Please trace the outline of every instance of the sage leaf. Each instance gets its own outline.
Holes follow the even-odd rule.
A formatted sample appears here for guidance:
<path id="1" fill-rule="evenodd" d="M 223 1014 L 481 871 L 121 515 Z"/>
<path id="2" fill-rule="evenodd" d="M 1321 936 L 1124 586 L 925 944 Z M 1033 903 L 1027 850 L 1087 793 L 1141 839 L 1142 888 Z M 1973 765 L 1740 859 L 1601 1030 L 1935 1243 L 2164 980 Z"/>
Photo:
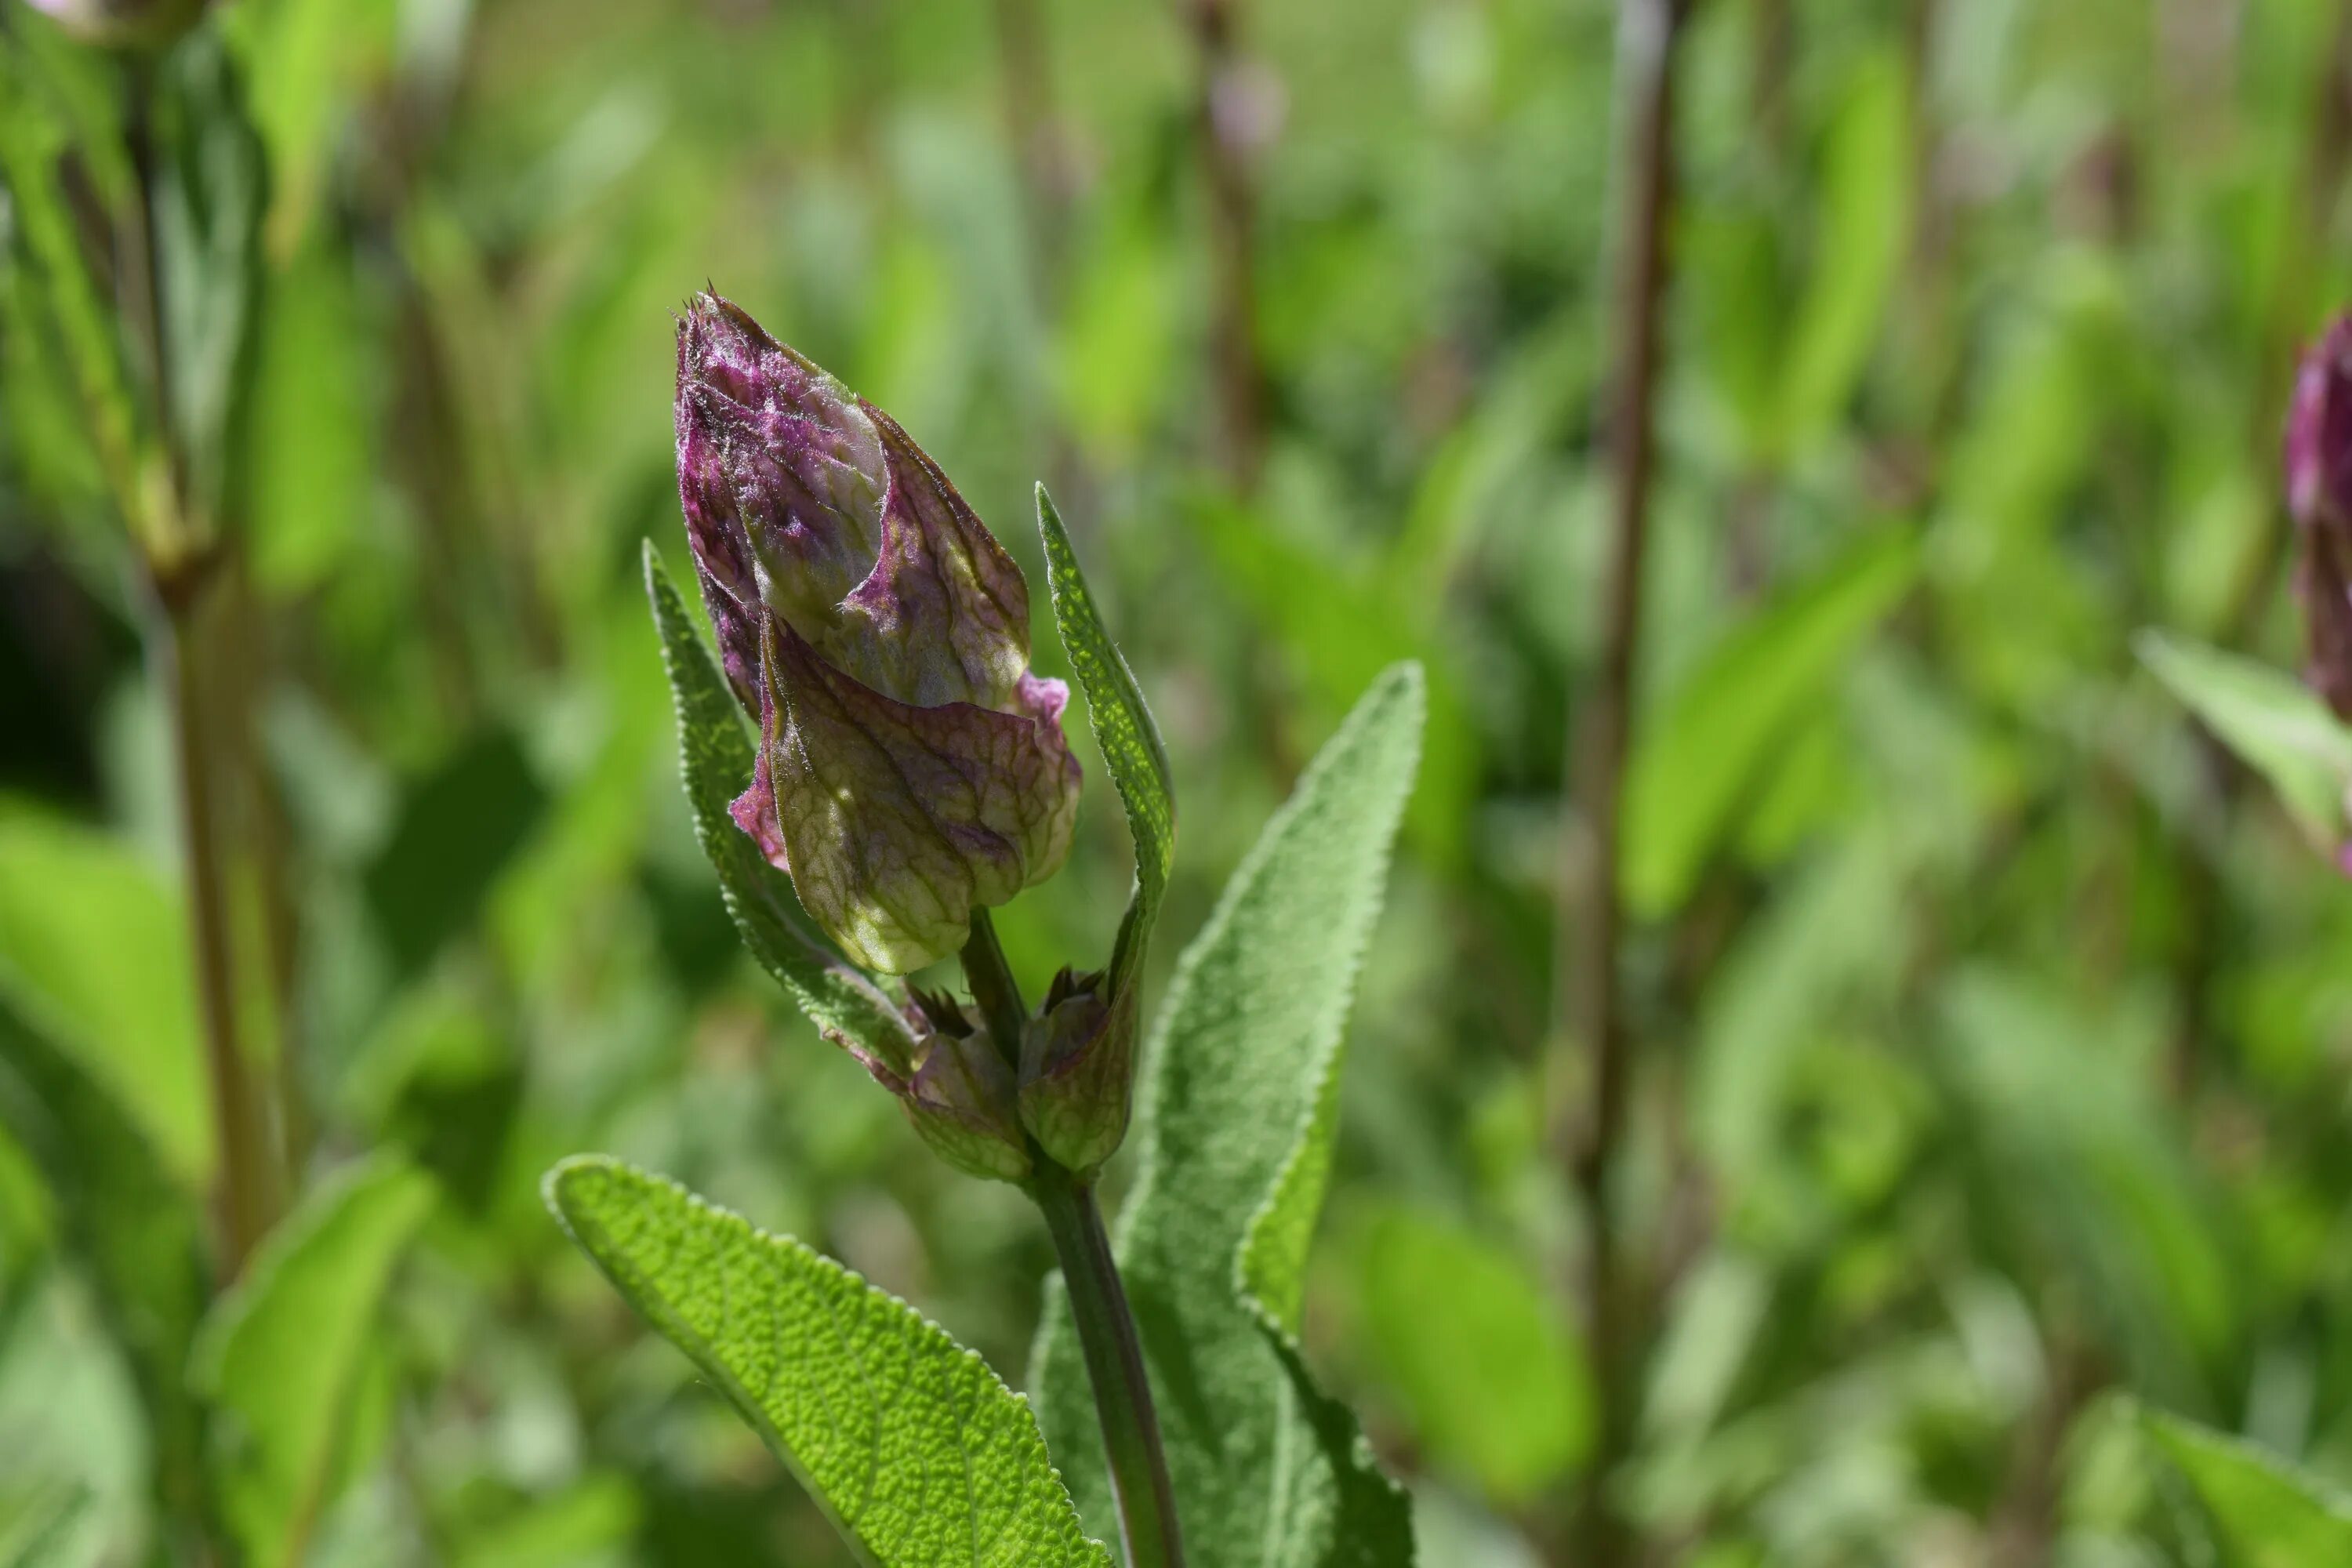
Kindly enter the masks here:
<path id="1" fill-rule="evenodd" d="M 1295 1342 L 1307 1245 L 1330 1171 L 1343 1029 L 1362 954 L 1382 902 L 1389 856 L 1416 767 L 1426 699 L 1419 667 L 1401 664 L 1381 677 L 1318 757 L 1236 873 L 1207 925 L 1181 959 L 1151 1045 L 1138 1122 L 1140 1167 L 1114 1244 L 1152 1381 L 1189 1555 L 1223 1568 L 1405 1564 L 1412 1559 L 1409 1501 L 1373 1465 L 1353 1416 L 1316 1387 Z M 1055 1291 L 1032 1368 L 1045 1428 L 1085 1516 L 1099 1531 L 1110 1529 L 1113 1505 L 1074 1326 Z"/>
<path id="2" fill-rule="evenodd" d="M 1109 1568 L 1108 1551 L 1087 1538 L 1024 1400 L 1006 1388 L 982 1361 L 907 1305 L 791 1238 L 768 1235 L 669 1182 L 603 1156 L 582 1156 L 557 1165 L 546 1182 L 548 1201 L 574 1239 L 636 1309 L 713 1381 L 866 1559 L 886 1568 Z"/>
<path id="3" fill-rule="evenodd" d="M 1121 801 L 1134 845 L 1137 887 L 1117 938 L 1109 984 L 1114 992 L 1125 984 L 1142 957 L 1165 889 L 1173 853 L 1175 826 L 1172 779 L 1163 742 L 1134 674 L 1106 630 L 1057 509 L 1042 484 L 1036 489 L 1036 502 L 1057 633 L 1087 703 L 1090 726 Z"/>

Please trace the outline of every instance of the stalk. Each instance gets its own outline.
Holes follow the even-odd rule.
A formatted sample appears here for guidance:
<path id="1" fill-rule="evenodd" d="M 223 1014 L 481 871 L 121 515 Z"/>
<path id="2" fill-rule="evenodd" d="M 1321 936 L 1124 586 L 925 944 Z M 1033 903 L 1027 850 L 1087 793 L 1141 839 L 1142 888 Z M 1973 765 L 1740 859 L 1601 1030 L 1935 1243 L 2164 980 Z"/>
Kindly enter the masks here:
<path id="1" fill-rule="evenodd" d="M 268 1143 L 250 1068 L 238 1037 L 229 910 L 220 842 L 220 814 L 214 794 L 215 752 L 201 662 L 202 584 L 184 580 L 159 584 L 166 625 L 160 650 L 168 668 L 173 749 L 189 922 L 218 1161 L 215 1202 L 221 1252 L 218 1273 L 223 1281 L 234 1279 L 271 1221 L 273 1198 L 266 1159 Z"/>
<path id="2" fill-rule="evenodd" d="M 1182 1568 L 1184 1557 L 1165 1452 L 1139 1337 L 1092 1187 L 1032 1145 L 1034 1173 L 1024 1189 L 1040 1209 L 1054 1241 L 1096 1404 L 1118 1514 L 1127 1568 Z M 1017 1072 L 1020 1037 L 1026 1012 L 986 910 L 975 910 L 970 936 L 961 956 L 967 982 L 993 1037 Z"/>
<path id="3" fill-rule="evenodd" d="M 139 60 L 128 69 L 128 146 L 135 179 L 133 242 L 124 248 L 137 273 L 129 301 L 147 351 L 156 431 L 169 467 L 168 517 L 146 537 L 148 572 L 163 621 L 156 649 L 170 696 L 173 752 L 184 867 L 184 880 L 218 1163 L 214 1196 L 221 1280 L 233 1279 L 273 1219 L 277 1197 L 271 1130 L 239 1036 L 231 904 L 226 882 L 224 812 L 216 793 L 227 754 L 215 721 L 218 689 L 207 662 L 209 606 L 217 583 L 218 551 L 206 543 L 190 506 L 186 458 L 174 436 L 171 386 L 173 372 L 156 216 L 160 174 L 152 109 L 154 82 L 152 62 Z"/>
<path id="4" fill-rule="evenodd" d="M 1616 320 L 1623 331 L 1610 427 L 1612 554 L 1607 586 L 1603 662 L 1579 745 L 1580 767 L 1563 781 L 1563 846 L 1573 846 L 1580 817 L 1587 847 L 1571 877 L 1564 877 L 1559 957 L 1558 1037 L 1587 1055 L 1591 1112 L 1581 1126 L 1556 1128 L 1588 1225 L 1585 1290 L 1588 1344 L 1597 1376 L 1597 1442 L 1577 1500 L 1579 1561 L 1607 1568 L 1631 1560 L 1628 1527 L 1609 1496 L 1609 1484 L 1632 1443 L 1633 1379 L 1628 1374 L 1636 1331 L 1628 1319 L 1613 1198 L 1625 1123 L 1630 1063 L 1621 987 L 1620 818 L 1630 748 L 1633 684 L 1642 629 L 1642 590 L 1653 475 L 1662 308 L 1667 272 L 1664 247 L 1674 189 L 1671 140 L 1675 53 L 1690 0 L 1622 0 L 1619 25 L 1620 125 L 1618 184 L 1627 205 L 1620 247 Z"/>
<path id="5" fill-rule="evenodd" d="M 1207 187 L 1213 256 L 1213 338 L 1223 458 L 1228 479 L 1241 495 L 1254 491 L 1264 456 L 1265 431 L 1264 370 L 1260 359 L 1254 286 L 1255 204 L 1246 147 L 1242 145 L 1231 122 L 1230 100 L 1240 83 L 1239 0 L 1184 0 L 1198 59 L 1198 84 L 1194 112 L 1194 138 Z"/>

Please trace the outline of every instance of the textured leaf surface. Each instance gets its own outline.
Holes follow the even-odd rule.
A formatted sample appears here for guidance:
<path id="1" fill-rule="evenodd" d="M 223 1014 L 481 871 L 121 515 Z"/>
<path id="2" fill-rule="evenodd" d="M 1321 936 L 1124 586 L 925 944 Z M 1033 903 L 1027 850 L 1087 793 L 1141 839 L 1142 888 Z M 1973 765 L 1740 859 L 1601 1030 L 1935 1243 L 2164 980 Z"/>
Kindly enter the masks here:
<path id="1" fill-rule="evenodd" d="M 1112 966 L 1111 989 L 1117 991 L 1141 958 L 1163 894 L 1173 853 L 1175 824 L 1171 773 L 1160 733 L 1134 675 L 1106 630 L 1057 509 L 1041 484 L 1035 496 L 1058 636 L 1087 703 L 1090 726 L 1121 800 L 1134 845 L 1138 889 L 1121 927 Z"/>
<path id="2" fill-rule="evenodd" d="M 1684 900 L 1737 816 L 1737 808 L 1779 746 L 1793 737 L 1853 647 L 1906 592 L 1916 573 L 1917 551 L 1908 537 L 1890 534 L 1868 538 L 1815 578 L 1797 586 L 1730 635 L 1671 700 L 1660 719 L 1643 731 L 1628 774 L 1622 883 L 1628 901 L 1647 916 L 1667 912 Z"/>
<path id="3" fill-rule="evenodd" d="M 2137 654 L 2166 687 L 2244 762 L 2267 778 L 2300 826 L 2318 842 L 2332 846 L 2342 835 L 2346 790 L 2352 783 L 2352 733 L 2313 692 L 2287 674 L 2261 661 L 2151 631 L 2137 639 Z"/>
<path id="4" fill-rule="evenodd" d="M 1117 1247 L 1156 1394 L 1188 1549 L 1194 1561 L 1231 1568 L 1410 1563 L 1412 1551 L 1407 1500 L 1372 1466 L 1352 1415 L 1316 1389 L 1293 1341 L 1307 1241 L 1329 1170 L 1342 1033 L 1360 959 L 1382 900 L 1389 852 L 1414 773 L 1424 701 L 1418 668 L 1402 665 L 1381 677 L 1316 761 L 1234 877 L 1206 928 L 1182 958 L 1151 1049 L 1138 1130 L 1142 1168 L 1119 1222 Z M 1083 1367 L 1066 1308 L 1050 1309 L 1034 1372 L 1047 1432 L 1088 1521 L 1107 1531 L 1114 1516 Z"/>
<path id="5" fill-rule="evenodd" d="M 2352 1499 L 2321 1479 L 2251 1444 L 2168 1415 L 2143 1411 L 2141 1421 L 2158 1446 L 2190 1482 L 2219 1536 L 2228 1568 L 2310 1568 L 2314 1565 L 2352 1562 Z"/>
<path id="6" fill-rule="evenodd" d="M 902 1302 L 790 1238 L 762 1234 L 737 1215 L 709 1206 L 675 1184 L 599 1156 L 562 1163 L 549 1177 L 548 1198 L 575 1239 L 635 1306 L 712 1379 L 864 1553 L 885 1568 L 1108 1566 L 1109 1552 L 1086 1537 L 1024 1401 L 1006 1388 L 982 1361 Z"/>
<path id="7" fill-rule="evenodd" d="M 909 1068 L 913 1043 L 896 1008 L 874 984 L 823 947 L 802 922 L 788 879 L 766 862 L 752 841 L 736 826 L 728 807 L 753 775 L 753 749 L 735 699 L 703 647 L 692 616 L 648 542 L 645 553 L 647 585 L 677 709 L 684 776 L 699 840 L 719 878 L 724 900 L 748 948 L 817 1026 L 903 1072 Z"/>
<path id="8" fill-rule="evenodd" d="M 432 1178 L 395 1159 L 376 1157 L 317 1187 L 266 1240 L 237 1287 L 217 1303 L 196 1351 L 195 1377 L 215 1405 L 214 1467 L 223 1512 L 254 1568 L 276 1568 L 299 1563 L 338 1469 L 348 1419 L 383 1295 L 395 1267 L 436 1200 Z"/>

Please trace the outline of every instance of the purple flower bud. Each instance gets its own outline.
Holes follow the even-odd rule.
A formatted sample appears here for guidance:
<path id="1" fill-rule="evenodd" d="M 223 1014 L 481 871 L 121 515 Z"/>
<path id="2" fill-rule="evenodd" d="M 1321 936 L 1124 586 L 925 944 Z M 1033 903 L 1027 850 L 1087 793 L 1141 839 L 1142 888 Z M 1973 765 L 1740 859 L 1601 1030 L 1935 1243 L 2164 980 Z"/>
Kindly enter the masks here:
<path id="1" fill-rule="evenodd" d="M 2284 481 L 2289 509 L 2295 521 L 2299 545 L 2296 581 L 2308 619 L 2310 660 L 2306 679 L 2339 716 L 2352 721 L 2352 317 L 2340 317 L 2304 355 L 2287 422 L 2284 453 Z"/>
<path id="2" fill-rule="evenodd" d="M 1014 1076 L 1003 1054 L 979 1018 L 951 997 L 908 987 L 914 1001 L 906 1012 L 919 1043 L 918 1058 L 910 1074 L 903 1078 L 869 1061 L 868 1072 L 898 1096 L 918 1134 L 947 1163 L 968 1174 L 1012 1183 L 1024 1182 L 1032 1171 L 1032 1159 L 1019 1118 Z"/>
<path id="3" fill-rule="evenodd" d="M 66 31 L 87 43 L 122 47 L 152 47 L 170 42 L 193 25 L 204 10 L 207 0 L 27 0 L 33 7 L 51 16 Z"/>
<path id="4" fill-rule="evenodd" d="M 1020 572 L 937 468 L 896 423 L 713 293 L 696 297 L 678 332 L 676 428 L 681 502 L 728 681 L 761 731 L 756 775 L 733 808 L 737 822 L 793 879 L 807 911 L 854 959 L 881 972 L 908 973 L 960 948 L 974 909 L 1001 903 L 1059 868 L 1070 844 L 1081 780 L 1059 726 L 1067 688 L 1029 673 L 1028 594 Z"/>

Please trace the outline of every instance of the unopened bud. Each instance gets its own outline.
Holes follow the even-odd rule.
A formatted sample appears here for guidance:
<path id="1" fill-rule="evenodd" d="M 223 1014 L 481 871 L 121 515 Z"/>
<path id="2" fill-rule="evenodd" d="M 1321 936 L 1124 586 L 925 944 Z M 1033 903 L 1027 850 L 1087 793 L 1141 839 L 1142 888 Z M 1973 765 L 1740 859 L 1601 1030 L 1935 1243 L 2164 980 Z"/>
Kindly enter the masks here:
<path id="1" fill-rule="evenodd" d="M 1069 1170 L 1088 1176 L 1119 1147 L 1128 1127 L 1133 1078 L 1138 986 L 1110 986 L 1103 972 L 1077 975 L 1066 966 L 1055 977 L 1036 1017 L 1029 1023 L 1022 1051 L 1020 1114 L 1023 1124 L 1045 1152 Z"/>
<path id="2" fill-rule="evenodd" d="M 761 731 L 756 773 L 733 813 L 773 864 L 788 871 L 808 912 L 853 959 L 883 973 L 908 973 L 961 948 L 974 910 L 1000 904 L 1058 869 L 1071 844 L 1081 777 L 1059 726 L 1067 688 L 1029 672 L 1028 591 L 1018 569 L 935 465 L 889 417 L 767 333 L 731 303 L 708 292 L 695 298 L 678 331 L 676 425 L 680 499 L 729 682 Z"/>

